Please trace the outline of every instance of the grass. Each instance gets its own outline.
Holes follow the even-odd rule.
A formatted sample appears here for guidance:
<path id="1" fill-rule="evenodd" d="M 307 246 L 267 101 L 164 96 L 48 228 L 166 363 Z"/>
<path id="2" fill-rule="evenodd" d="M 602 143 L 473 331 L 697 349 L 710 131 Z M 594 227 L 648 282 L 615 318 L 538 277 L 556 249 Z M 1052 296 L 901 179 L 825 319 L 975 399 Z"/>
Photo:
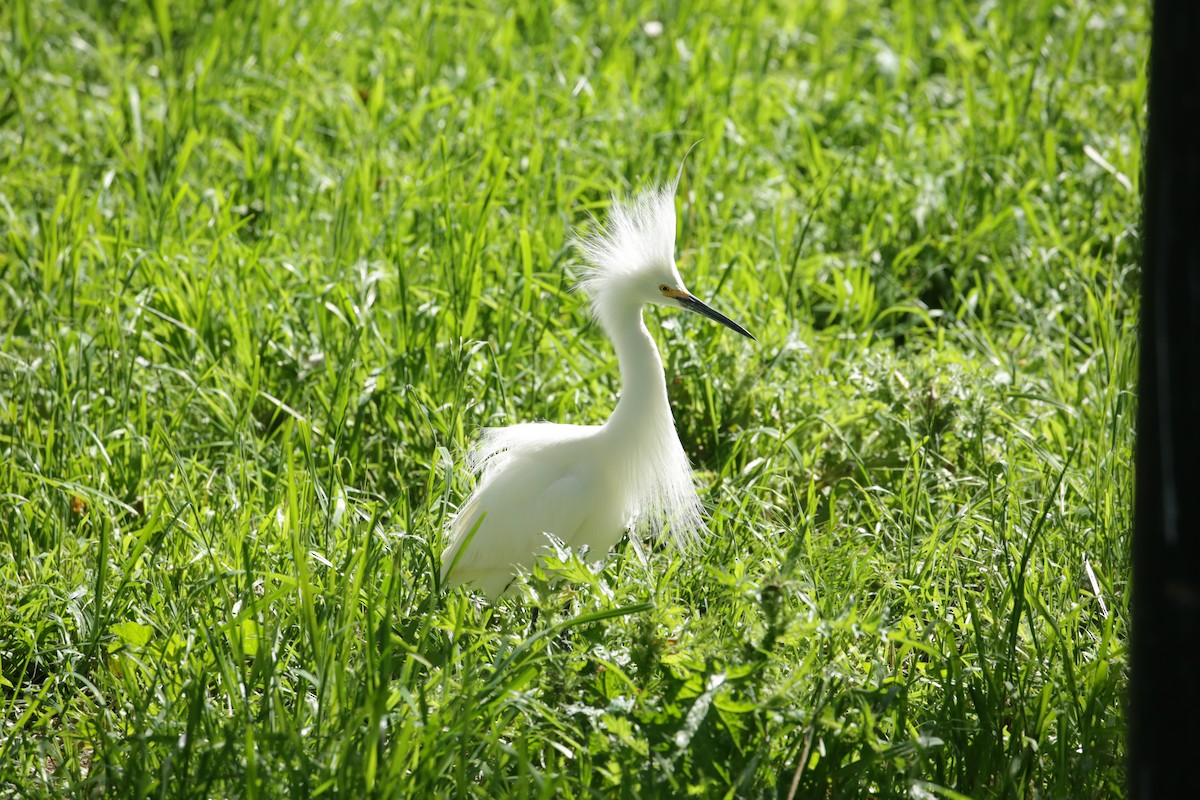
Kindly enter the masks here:
<path id="1" fill-rule="evenodd" d="M 178 2 L 9 2 L 0 9 L 0 789 L 5 797 L 756 797 L 1077 798 L 1123 794 L 1141 139 L 1148 23 L 1140 4 L 846 2 L 549 4 Z M 439 589 L 433 570 L 445 518 L 471 487 L 461 456 L 478 427 L 530 419 L 598 423 L 619 391 L 613 352 L 570 291 L 568 234 L 619 190 L 670 177 L 692 143 L 681 190 L 679 260 L 690 287 L 758 335 L 754 345 L 695 318 L 653 314 L 681 437 L 701 477 L 713 536 L 697 558 L 655 547 L 644 564 L 623 544 L 597 575 L 564 552 L 565 584 L 535 573 L 519 596 L 491 607 Z"/>

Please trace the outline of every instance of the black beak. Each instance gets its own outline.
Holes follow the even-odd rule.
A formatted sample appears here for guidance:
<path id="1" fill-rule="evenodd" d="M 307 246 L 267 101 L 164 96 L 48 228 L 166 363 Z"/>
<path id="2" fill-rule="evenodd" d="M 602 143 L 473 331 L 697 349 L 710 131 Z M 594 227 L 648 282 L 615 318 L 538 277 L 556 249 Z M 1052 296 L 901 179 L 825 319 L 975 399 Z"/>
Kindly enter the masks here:
<path id="1" fill-rule="evenodd" d="M 688 294 L 676 298 L 682 307 L 702 315 L 722 324 L 742 335 L 754 340 L 754 336 L 746 329 L 719 312 L 713 309 L 692 295 Z"/>

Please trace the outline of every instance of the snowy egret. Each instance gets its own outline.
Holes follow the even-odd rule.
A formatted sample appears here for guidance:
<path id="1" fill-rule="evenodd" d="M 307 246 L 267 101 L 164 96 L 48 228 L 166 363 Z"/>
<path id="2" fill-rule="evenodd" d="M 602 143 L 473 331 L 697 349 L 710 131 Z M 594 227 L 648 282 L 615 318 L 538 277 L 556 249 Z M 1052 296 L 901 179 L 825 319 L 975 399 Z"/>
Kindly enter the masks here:
<path id="1" fill-rule="evenodd" d="M 642 309 L 645 304 L 682 308 L 701 314 L 753 339 L 747 330 L 697 299 L 686 289 L 674 262 L 676 222 L 673 184 L 624 199 L 615 196 L 604 226 L 575 242 L 587 261 L 578 284 L 588 296 L 590 311 L 613 342 L 619 362 L 621 389 L 617 405 L 603 426 L 586 426 L 540 422 L 484 430 L 470 457 L 471 468 L 481 474 L 476 488 L 449 524 L 449 545 L 442 554 L 442 578 L 449 585 L 470 584 L 493 599 L 505 591 L 517 570 L 529 568 L 549 543 L 546 534 L 552 534 L 574 550 L 586 545 L 592 561 L 602 560 L 628 529 L 636 536 L 663 525 L 675 544 L 687 547 L 705 531 L 691 467 L 680 443 L 669 404 L 663 365 L 655 343 L 643 322 Z"/>

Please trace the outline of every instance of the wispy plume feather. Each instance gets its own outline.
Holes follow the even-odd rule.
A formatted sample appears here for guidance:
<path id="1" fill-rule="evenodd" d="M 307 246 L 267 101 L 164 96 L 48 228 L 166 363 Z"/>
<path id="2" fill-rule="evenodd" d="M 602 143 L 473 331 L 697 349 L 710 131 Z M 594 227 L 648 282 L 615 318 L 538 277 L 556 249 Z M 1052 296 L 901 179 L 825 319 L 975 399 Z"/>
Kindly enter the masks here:
<path id="1" fill-rule="evenodd" d="M 674 262 L 676 223 L 674 200 L 676 181 L 666 186 L 649 188 L 632 197 L 623 197 L 615 193 L 603 225 L 593 216 L 591 232 L 575 238 L 574 243 L 584 257 L 585 263 L 579 275 L 578 287 L 588 296 L 591 313 L 603 322 L 605 316 L 602 304 L 606 297 L 619 297 L 618 285 L 636 279 L 648 269 Z"/>
<path id="2" fill-rule="evenodd" d="M 676 232 L 675 196 L 687 157 L 700 144 L 699 140 L 690 147 L 681 160 L 674 180 L 666 184 L 649 187 L 632 196 L 624 197 L 614 192 L 610 208 L 603 224 L 593 215 L 590 233 L 574 236 L 573 244 L 583 255 L 585 262 L 576 286 L 588 296 L 591 314 L 604 324 L 607 314 L 603 304 L 606 297 L 621 297 L 620 291 L 611 291 L 627 281 L 635 281 L 650 269 L 673 264 Z"/>

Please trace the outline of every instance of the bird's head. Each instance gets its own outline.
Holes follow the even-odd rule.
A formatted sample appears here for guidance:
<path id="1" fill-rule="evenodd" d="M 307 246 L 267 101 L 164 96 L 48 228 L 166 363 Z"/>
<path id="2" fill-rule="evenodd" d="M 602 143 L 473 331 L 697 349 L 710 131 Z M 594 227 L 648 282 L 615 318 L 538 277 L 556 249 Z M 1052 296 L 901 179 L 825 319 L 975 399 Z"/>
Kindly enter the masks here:
<path id="1" fill-rule="evenodd" d="M 575 240 L 587 261 L 578 285 L 588 295 L 591 312 L 605 325 L 619 310 L 651 304 L 690 310 L 716 321 L 750 338 L 754 338 L 747 330 L 699 300 L 687 290 L 675 264 L 674 255 L 676 221 L 673 186 L 649 189 L 627 199 L 615 196 L 605 221 L 591 233 Z"/>

